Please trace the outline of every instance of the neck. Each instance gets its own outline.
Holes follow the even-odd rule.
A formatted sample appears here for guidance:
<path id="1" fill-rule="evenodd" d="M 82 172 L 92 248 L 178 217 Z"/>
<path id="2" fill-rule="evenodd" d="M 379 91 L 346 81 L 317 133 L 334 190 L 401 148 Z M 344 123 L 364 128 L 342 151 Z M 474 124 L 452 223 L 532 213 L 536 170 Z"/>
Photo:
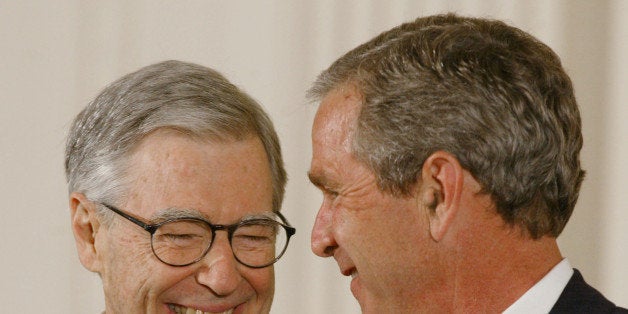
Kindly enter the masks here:
<path id="1" fill-rule="evenodd" d="M 502 312 L 545 276 L 562 258 L 555 240 L 551 238 L 543 238 L 536 240 L 527 240 L 528 242 L 517 247 L 512 245 L 499 245 L 501 250 L 500 254 L 491 254 L 494 252 L 479 252 L 491 257 L 478 256 L 474 258 L 479 262 L 473 267 L 469 266 L 468 260 L 458 260 L 455 273 L 451 278 L 455 283 L 453 308 L 457 310 L 485 312 Z"/>
<path id="2" fill-rule="evenodd" d="M 428 312 L 481 313 L 502 312 L 517 300 L 528 290 L 545 276 L 562 258 L 555 238 L 549 237 L 544 237 L 534 240 L 524 235 L 516 228 L 502 226 L 496 228 L 491 232 L 486 229 L 482 232 L 461 233 L 457 240 L 458 245 L 443 257 L 446 261 L 444 275 L 438 289 L 421 303 Z"/>

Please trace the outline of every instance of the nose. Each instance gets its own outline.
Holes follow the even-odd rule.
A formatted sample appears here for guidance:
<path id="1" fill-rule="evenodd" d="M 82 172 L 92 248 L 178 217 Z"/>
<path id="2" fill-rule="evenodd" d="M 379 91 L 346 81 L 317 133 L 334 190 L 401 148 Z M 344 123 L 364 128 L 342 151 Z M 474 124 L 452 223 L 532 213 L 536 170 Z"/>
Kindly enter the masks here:
<path id="1" fill-rule="evenodd" d="M 333 235 L 332 222 L 332 217 L 331 202 L 325 198 L 318 212 L 311 234 L 311 250 L 317 255 L 321 257 L 328 257 L 333 256 L 334 252 L 338 245 Z"/>
<path id="2" fill-rule="evenodd" d="M 231 294 L 236 291 L 242 279 L 242 275 L 238 269 L 238 262 L 236 261 L 231 248 L 226 232 L 217 232 L 209 252 L 202 260 L 198 262 L 202 264 L 195 277 L 199 283 L 209 288 L 218 296 L 226 296 Z"/>

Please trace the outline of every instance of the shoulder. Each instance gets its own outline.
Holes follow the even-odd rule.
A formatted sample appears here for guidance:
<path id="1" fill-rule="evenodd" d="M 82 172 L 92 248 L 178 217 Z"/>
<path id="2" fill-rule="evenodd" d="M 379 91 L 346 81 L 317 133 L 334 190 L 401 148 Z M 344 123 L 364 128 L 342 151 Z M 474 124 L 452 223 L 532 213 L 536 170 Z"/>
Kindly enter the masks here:
<path id="1" fill-rule="evenodd" d="M 586 283 L 580 272 L 574 268 L 574 272 L 568 283 L 550 313 L 552 314 L 565 313 L 628 313 L 628 310 L 618 307 L 613 303 L 607 299 L 598 291 Z"/>

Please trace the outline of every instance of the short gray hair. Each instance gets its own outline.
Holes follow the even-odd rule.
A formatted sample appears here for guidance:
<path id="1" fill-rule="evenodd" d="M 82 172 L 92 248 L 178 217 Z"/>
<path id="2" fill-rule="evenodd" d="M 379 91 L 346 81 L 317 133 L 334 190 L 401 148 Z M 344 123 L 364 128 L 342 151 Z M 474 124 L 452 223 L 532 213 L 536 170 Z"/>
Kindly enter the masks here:
<path id="1" fill-rule="evenodd" d="M 128 182 L 124 182 L 129 158 L 134 147 L 150 132 L 163 128 L 176 129 L 192 137 L 207 138 L 214 140 L 241 140 L 249 136 L 259 137 L 265 149 L 271 170 L 273 190 L 273 210 L 280 211 L 287 179 L 282 159 L 279 141 L 271 120 L 257 102 L 231 83 L 218 72 L 199 65 L 177 61 L 166 61 L 145 67 L 123 77 L 106 87 L 75 119 L 70 130 L 65 151 L 65 168 L 69 191 L 83 193 L 91 200 L 114 203 L 125 197 Z"/>
<path id="2" fill-rule="evenodd" d="M 354 85 L 361 94 L 362 103 L 353 141 L 353 153 L 375 173 L 380 189 L 396 194 L 407 194 L 419 176 L 424 160 L 436 151 L 442 150 L 454 154 L 465 169 L 469 170 L 495 202 L 497 211 L 507 223 L 521 225 L 534 239 L 545 235 L 558 236 L 567 222 L 576 203 L 584 174 L 578 157 L 582 146 L 581 121 L 571 82 L 564 70 L 558 57 L 551 49 L 527 33 L 498 21 L 447 14 L 420 18 L 387 31 L 344 55 L 320 75 L 308 93 L 318 101 L 332 91 L 346 84 Z"/>

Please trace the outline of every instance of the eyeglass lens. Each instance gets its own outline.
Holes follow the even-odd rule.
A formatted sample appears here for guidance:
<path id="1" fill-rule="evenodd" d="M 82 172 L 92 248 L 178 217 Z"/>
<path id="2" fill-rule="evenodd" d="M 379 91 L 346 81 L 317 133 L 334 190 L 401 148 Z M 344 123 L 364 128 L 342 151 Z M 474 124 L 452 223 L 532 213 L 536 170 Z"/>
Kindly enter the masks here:
<path id="1" fill-rule="evenodd" d="M 178 220 L 161 225 L 152 236 L 152 244 L 154 253 L 159 259 L 168 264 L 178 266 L 190 264 L 202 258 L 211 246 L 213 234 L 211 229 L 205 222 L 193 220 Z M 285 250 L 288 238 L 286 230 L 277 222 L 270 220 L 263 219 L 244 222 L 237 227 L 233 233 L 231 240 L 232 251 L 239 262 L 251 267 L 262 267 L 273 263 Z"/>

